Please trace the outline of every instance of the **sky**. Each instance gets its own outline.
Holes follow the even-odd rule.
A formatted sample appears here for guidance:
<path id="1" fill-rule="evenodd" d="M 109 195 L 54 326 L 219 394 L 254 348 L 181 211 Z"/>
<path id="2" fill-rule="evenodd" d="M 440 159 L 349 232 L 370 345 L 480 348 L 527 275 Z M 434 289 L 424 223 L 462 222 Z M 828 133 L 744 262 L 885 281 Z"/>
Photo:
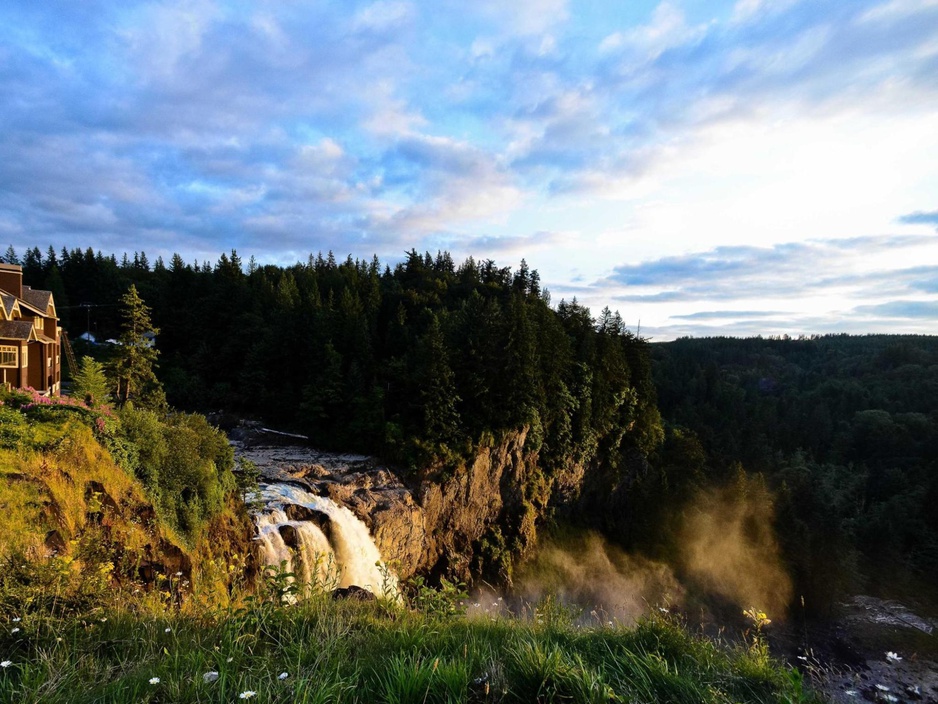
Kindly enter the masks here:
<path id="1" fill-rule="evenodd" d="M 214 261 L 234 248 L 244 261 L 289 265 L 319 251 L 396 263 L 412 248 L 517 267 L 522 258 L 539 273 L 554 302 L 576 298 L 597 313 L 607 305 L 643 336 L 660 341 L 682 336 L 853 333 L 938 333 L 938 0 L 641 0 L 407 1 L 97 2 L 0 0 L 0 249 L 91 247 L 106 254 L 145 251 L 150 261 L 179 252 L 186 261 Z"/>

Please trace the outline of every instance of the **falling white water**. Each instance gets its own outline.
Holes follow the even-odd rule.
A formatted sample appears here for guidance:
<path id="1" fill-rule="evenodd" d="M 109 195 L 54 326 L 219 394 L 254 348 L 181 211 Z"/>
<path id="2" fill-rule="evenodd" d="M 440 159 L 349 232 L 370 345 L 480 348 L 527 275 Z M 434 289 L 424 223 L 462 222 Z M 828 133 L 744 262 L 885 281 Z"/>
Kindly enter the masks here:
<path id="1" fill-rule="evenodd" d="M 263 558 L 268 565 L 278 566 L 284 561 L 288 571 L 292 572 L 306 584 L 314 583 L 344 587 L 355 585 L 366 588 L 377 595 L 397 595 L 397 580 L 384 565 L 366 526 L 348 509 L 333 502 L 330 498 L 316 495 L 294 485 L 277 483 L 260 485 L 259 497 L 264 506 L 254 517 L 257 528 L 257 539 L 262 547 Z M 329 536 L 313 521 L 290 520 L 284 507 L 290 504 L 307 508 L 327 516 L 330 523 Z M 281 526 L 292 526 L 296 532 L 298 545 L 296 551 L 286 544 L 280 530 Z"/>

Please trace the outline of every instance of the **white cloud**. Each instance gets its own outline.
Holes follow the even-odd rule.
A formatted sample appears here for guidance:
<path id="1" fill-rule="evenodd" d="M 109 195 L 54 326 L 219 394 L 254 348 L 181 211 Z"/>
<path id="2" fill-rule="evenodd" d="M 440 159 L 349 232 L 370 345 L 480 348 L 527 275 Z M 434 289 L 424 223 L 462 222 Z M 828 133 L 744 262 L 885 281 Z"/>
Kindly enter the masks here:
<path id="1" fill-rule="evenodd" d="M 131 14 L 132 22 L 118 30 L 135 60 L 136 74 L 146 80 L 162 82 L 170 81 L 180 72 L 184 72 L 191 68 L 190 60 L 202 49 L 206 34 L 223 15 L 215 3 L 208 0 L 194 0 L 181 4 L 150 4 L 141 8 L 138 14 Z"/>
<path id="2" fill-rule="evenodd" d="M 666 1 L 660 3 L 653 12 L 649 23 L 626 30 L 613 33 L 605 37 L 599 45 L 600 53 L 624 52 L 629 62 L 637 59 L 648 61 L 655 59 L 668 49 L 687 43 L 701 36 L 707 30 L 705 25 L 694 27 L 688 25 L 683 10 Z"/>
<path id="3" fill-rule="evenodd" d="M 737 0 L 732 13 L 732 21 L 737 23 L 754 21 L 762 18 L 766 15 L 773 14 L 779 14 L 787 10 L 803 0 Z"/>
<path id="4" fill-rule="evenodd" d="M 871 8 L 858 17 L 858 22 L 874 22 L 889 21 L 910 16 L 928 10 L 938 9 L 938 0 L 893 0 Z"/>
<path id="5" fill-rule="evenodd" d="M 383 32 L 400 28 L 412 22 L 416 14 L 416 9 L 412 3 L 393 0 L 381 0 L 363 8 L 356 13 L 352 21 L 352 27 L 354 31 L 360 31 Z"/>
<path id="6" fill-rule="evenodd" d="M 368 115 L 362 120 L 362 127 L 373 135 L 384 137 L 407 136 L 427 125 L 428 121 L 403 98 L 398 96 L 396 86 L 391 80 L 381 80 L 371 84 L 368 99 Z"/>
<path id="7" fill-rule="evenodd" d="M 506 2 L 502 0 L 477 0 L 469 5 L 492 20 L 495 24 L 505 28 L 507 34 L 533 35 L 542 33 L 569 19 L 568 0 L 526 0 L 522 2 Z M 465 3 L 459 6 L 465 8 Z"/>

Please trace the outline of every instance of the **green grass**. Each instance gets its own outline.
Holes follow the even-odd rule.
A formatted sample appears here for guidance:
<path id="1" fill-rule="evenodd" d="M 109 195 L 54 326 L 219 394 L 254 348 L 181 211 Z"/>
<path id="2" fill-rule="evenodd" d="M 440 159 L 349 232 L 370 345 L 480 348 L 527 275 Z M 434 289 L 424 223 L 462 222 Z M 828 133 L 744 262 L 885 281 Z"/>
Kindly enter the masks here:
<path id="1" fill-rule="evenodd" d="M 250 690 L 257 702 L 379 702 L 428 704 L 432 702 L 781 702 L 812 701 L 801 693 L 799 677 L 770 660 L 760 647 L 732 647 L 697 638 L 672 621 L 653 618 L 633 628 L 579 628 L 569 625 L 538 625 L 515 619 L 435 618 L 394 606 L 333 601 L 314 597 L 295 606 L 282 607 L 258 602 L 246 609 L 193 616 L 174 613 L 154 614 L 132 601 L 82 617 L 54 617 L 46 613 L 27 613 L 17 623 L 8 618 L 0 625 L 0 659 L 13 662 L 0 670 L 0 701 L 29 703 L 232 702 Z M 204 674 L 218 672 L 216 681 L 205 682 Z"/>

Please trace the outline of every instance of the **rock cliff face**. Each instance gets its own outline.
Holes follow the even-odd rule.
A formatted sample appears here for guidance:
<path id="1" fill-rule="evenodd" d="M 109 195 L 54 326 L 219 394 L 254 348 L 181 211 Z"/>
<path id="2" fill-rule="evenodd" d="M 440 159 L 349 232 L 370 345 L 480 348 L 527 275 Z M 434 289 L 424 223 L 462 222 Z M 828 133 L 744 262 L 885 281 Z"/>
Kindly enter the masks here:
<path id="1" fill-rule="evenodd" d="M 428 467 L 416 476 L 403 477 L 370 457 L 317 452 L 280 436 L 255 430 L 234 433 L 233 440 L 236 452 L 257 463 L 265 480 L 295 483 L 350 509 L 369 529 L 384 560 L 392 564 L 399 577 L 406 578 L 418 572 L 471 582 L 473 575 L 494 579 L 511 580 L 511 558 L 522 554 L 535 542 L 536 519 L 547 503 L 548 490 L 536 462 L 537 454 L 525 451 L 526 431 L 511 433 L 499 441 L 479 448 L 471 462 L 452 467 Z"/>

